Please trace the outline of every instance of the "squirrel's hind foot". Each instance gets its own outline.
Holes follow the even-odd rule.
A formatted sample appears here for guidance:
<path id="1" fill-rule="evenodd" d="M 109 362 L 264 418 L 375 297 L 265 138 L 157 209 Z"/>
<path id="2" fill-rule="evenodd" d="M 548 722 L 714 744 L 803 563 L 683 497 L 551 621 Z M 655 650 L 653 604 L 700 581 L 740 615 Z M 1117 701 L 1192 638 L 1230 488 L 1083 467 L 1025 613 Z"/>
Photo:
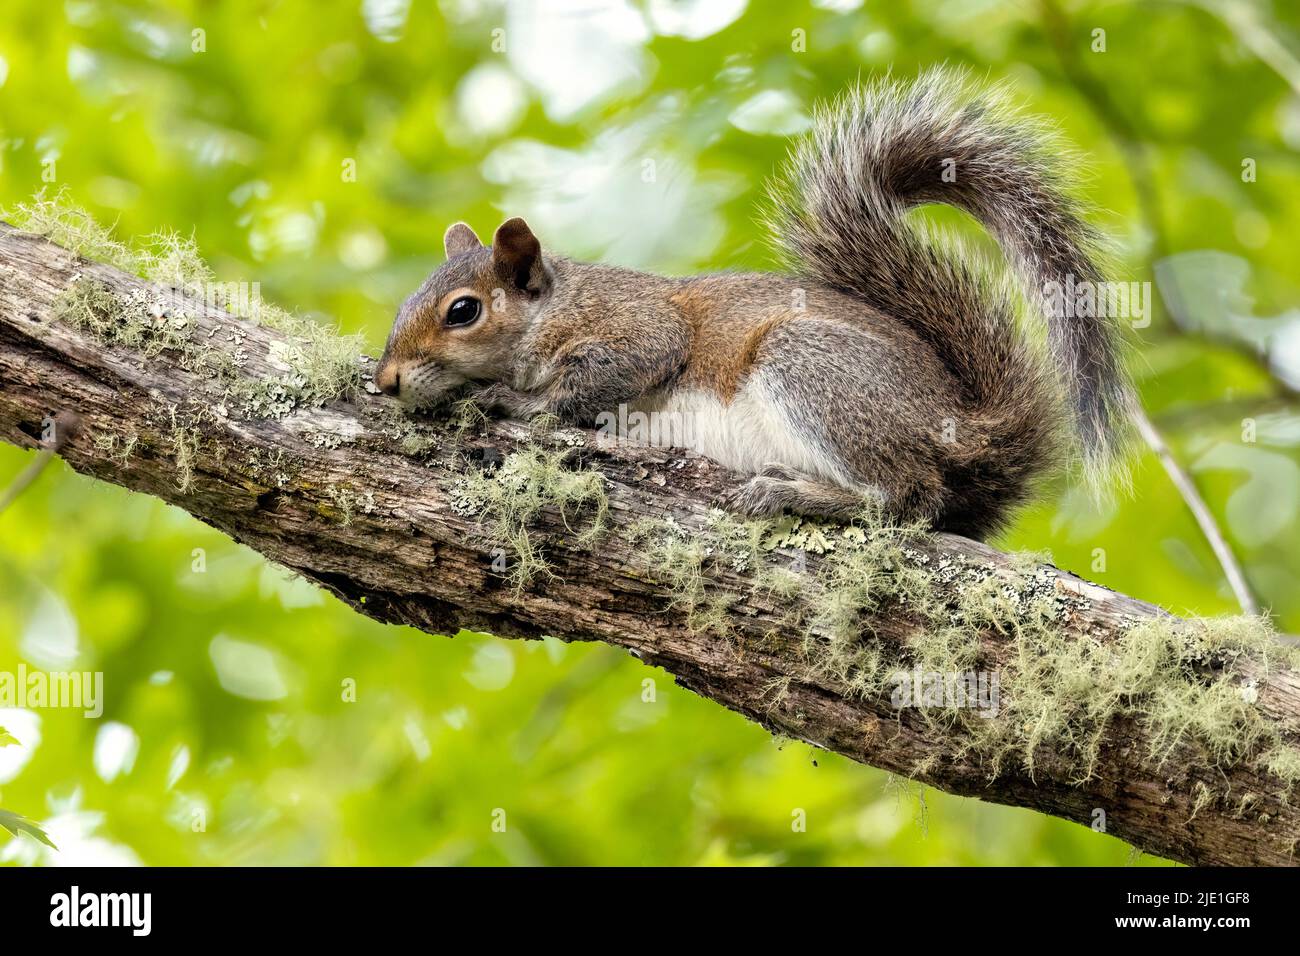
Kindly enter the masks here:
<path id="1" fill-rule="evenodd" d="M 885 493 L 879 489 L 856 490 L 833 484 L 813 477 L 800 475 L 781 466 L 770 466 L 740 486 L 721 495 L 718 500 L 719 507 L 750 517 L 772 517 L 786 510 L 799 514 L 836 520 L 850 520 L 860 515 L 871 502 L 884 503 Z"/>

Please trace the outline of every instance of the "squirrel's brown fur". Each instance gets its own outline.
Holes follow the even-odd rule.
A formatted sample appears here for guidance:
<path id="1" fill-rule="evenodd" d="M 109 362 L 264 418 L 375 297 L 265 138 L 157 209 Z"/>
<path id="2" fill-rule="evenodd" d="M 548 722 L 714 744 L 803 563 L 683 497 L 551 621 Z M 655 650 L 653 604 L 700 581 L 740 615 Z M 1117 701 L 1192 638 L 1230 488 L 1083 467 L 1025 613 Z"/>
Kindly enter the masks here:
<path id="1" fill-rule="evenodd" d="M 403 304 L 376 377 L 382 389 L 428 405 L 463 382 L 479 382 L 478 401 L 521 416 L 546 411 L 585 425 L 625 407 L 688 419 L 680 444 L 754 476 L 725 503 L 749 515 L 791 510 L 832 517 L 852 517 L 872 498 L 898 516 L 976 536 L 995 529 L 1062 449 L 1060 382 L 1072 409 L 1078 448 L 1092 471 L 1114 459 L 1125 435 L 1129 395 L 1116 330 L 1104 316 L 1048 317 L 1049 363 L 1040 358 L 1016 326 L 1020 297 L 992 272 L 905 220 L 908 208 L 930 202 L 948 203 L 971 213 L 1000 241 L 1031 300 L 1051 306 L 1051 282 L 1099 282 L 1094 237 L 1045 154 L 1054 145 L 1040 127 L 1006 112 L 991 94 L 971 94 L 961 79 L 937 70 L 909 85 L 888 81 L 851 91 L 817 117 L 812 134 L 797 146 L 785 184 L 774 191 L 770 220 L 791 265 L 790 275 L 732 273 L 689 278 L 667 278 L 545 254 L 523 219 L 503 223 L 488 248 L 462 223 L 446 234 L 447 261 Z"/>

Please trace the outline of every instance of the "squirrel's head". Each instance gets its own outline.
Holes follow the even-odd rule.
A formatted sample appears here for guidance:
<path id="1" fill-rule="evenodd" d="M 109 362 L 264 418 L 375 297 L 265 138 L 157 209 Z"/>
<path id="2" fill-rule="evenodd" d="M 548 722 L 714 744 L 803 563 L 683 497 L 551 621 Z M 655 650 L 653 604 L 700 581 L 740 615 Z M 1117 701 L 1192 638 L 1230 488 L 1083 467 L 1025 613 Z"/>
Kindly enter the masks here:
<path id="1" fill-rule="evenodd" d="M 448 391 L 470 380 L 500 381 L 510 372 L 516 348 L 533 317 L 543 305 L 551 287 L 551 275 L 542 256 L 540 243 L 522 218 L 510 218 L 496 230 L 491 247 L 486 247 L 468 225 L 458 222 L 447 230 L 444 241 L 447 259 L 400 308 L 374 378 L 379 389 L 417 407 L 431 404 Z"/>

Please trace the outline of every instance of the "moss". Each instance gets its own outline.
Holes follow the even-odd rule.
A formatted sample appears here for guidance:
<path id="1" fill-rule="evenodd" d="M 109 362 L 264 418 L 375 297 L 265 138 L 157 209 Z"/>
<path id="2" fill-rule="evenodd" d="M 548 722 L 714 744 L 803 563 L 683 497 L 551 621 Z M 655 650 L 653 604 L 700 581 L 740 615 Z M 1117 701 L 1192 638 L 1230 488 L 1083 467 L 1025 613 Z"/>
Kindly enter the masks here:
<path id="1" fill-rule="evenodd" d="M 506 457 L 496 470 L 471 472 L 454 490 L 453 507 L 460 514 L 474 515 L 482 521 L 491 540 L 506 551 L 506 578 L 515 591 L 522 591 L 539 573 L 551 573 L 540 543 L 529 529 L 544 509 L 556 509 L 579 547 L 589 547 L 605 530 L 609 506 L 602 473 L 592 469 L 571 470 L 564 464 L 568 453 L 532 445 Z M 586 515 L 586 527 L 576 531 L 572 525 L 581 513 Z"/>
<path id="2" fill-rule="evenodd" d="M 981 634 L 997 635 L 1002 702 L 994 719 L 952 706 L 923 710 L 923 720 L 964 725 L 956 755 L 976 757 L 994 776 L 1010 763 L 1033 772 L 1039 755 L 1048 749 L 1067 762 L 1077 782 L 1093 777 L 1105 742 L 1126 723 L 1140 727 L 1151 765 L 1170 771 L 1193 748 L 1218 769 L 1248 761 L 1277 780 L 1284 800 L 1300 782 L 1300 753 L 1257 708 L 1253 681 L 1298 663 L 1260 619 L 1135 620 L 1105 640 L 1069 628 L 1072 612 L 1086 601 L 1060 592 L 1055 571 L 1022 554 L 1010 568 L 951 558 L 932 560 L 916 545 L 921 528 L 893 526 L 880 512 L 866 512 L 847 526 L 791 518 L 755 522 L 713 511 L 698 530 L 663 521 L 644 522 L 633 530 L 650 576 L 664 585 L 697 631 L 726 635 L 731 606 L 743 595 L 717 582 L 717 570 L 744 575 L 752 594 L 780 604 L 807 603 L 813 611 L 790 625 L 800 635 L 809 670 L 832 677 L 848 696 L 878 696 L 901 669 L 956 674 L 996 664 L 982 660 Z M 56 313 L 101 339 L 152 354 L 171 349 L 191 368 L 207 371 L 247 413 L 274 416 L 347 393 L 359 384 L 358 339 L 338 335 L 308 319 L 257 303 L 256 312 L 225 294 L 187 238 L 161 233 L 132 248 L 119 242 L 85 213 L 43 193 L 6 216 L 78 253 L 171 287 L 217 291 L 216 303 L 286 334 L 269 359 L 281 374 L 260 380 L 244 376 L 231 352 L 194 340 L 192 316 L 168 314 L 161 301 L 141 292 L 126 298 L 94 280 L 81 278 L 58 297 Z M 455 488 L 454 508 L 482 519 L 490 537 L 508 551 L 507 580 L 518 590 L 549 569 L 542 547 L 529 528 L 544 509 L 557 509 L 579 546 L 591 546 L 605 530 L 608 504 L 602 475 L 566 467 L 566 451 L 541 447 L 555 423 L 537 421 L 530 446 L 508 457 L 496 471 L 474 472 Z M 200 437 L 195 427 L 173 417 L 172 442 L 180 488 L 188 489 Z M 393 425 L 404 452 L 426 454 L 438 440 L 407 420 Z M 348 488 L 326 490 L 332 509 L 345 523 L 368 504 Z M 911 624 L 902 643 L 881 641 L 869 628 L 879 614 Z M 482 425 L 482 411 L 471 403 L 457 407 L 458 434 Z M 1192 813 L 1227 796 L 1198 780 Z M 806 555 L 820 556 L 811 574 L 788 565 Z M 1235 798 L 1241 815 L 1261 799 L 1254 793 Z M 812 592 L 807 602 L 791 601 L 802 589 Z M 572 528 L 581 513 L 587 526 Z"/>

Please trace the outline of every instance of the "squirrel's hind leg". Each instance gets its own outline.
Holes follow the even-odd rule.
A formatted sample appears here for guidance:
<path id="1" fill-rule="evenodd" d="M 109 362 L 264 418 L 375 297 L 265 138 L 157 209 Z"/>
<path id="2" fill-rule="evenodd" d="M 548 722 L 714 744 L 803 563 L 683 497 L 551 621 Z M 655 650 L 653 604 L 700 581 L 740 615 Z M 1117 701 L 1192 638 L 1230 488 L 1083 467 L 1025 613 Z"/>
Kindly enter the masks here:
<path id="1" fill-rule="evenodd" d="M 873 503 L 888 506 L 888 497 L 883 488 L 851 489 L 810 476 L 798 474 L 780 466 L 771 466 L 735 489 L 720 496 L 719 504 L 726 509 L 751 517 L 770 517 L 786 510 L 811 517 L 820 517 L 835 520 L 850 520 L 859 516 Z"/>

